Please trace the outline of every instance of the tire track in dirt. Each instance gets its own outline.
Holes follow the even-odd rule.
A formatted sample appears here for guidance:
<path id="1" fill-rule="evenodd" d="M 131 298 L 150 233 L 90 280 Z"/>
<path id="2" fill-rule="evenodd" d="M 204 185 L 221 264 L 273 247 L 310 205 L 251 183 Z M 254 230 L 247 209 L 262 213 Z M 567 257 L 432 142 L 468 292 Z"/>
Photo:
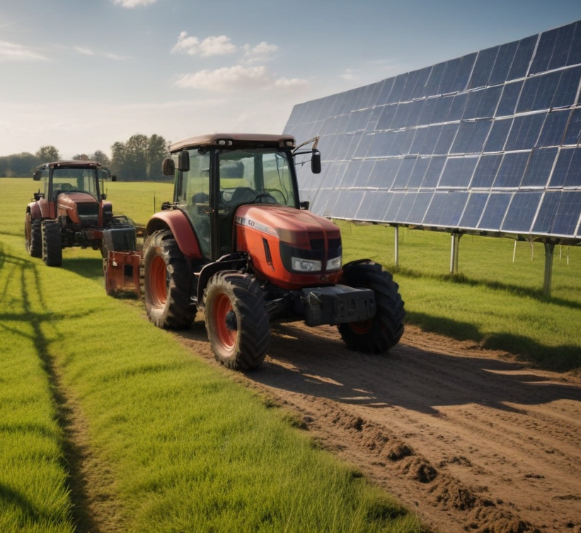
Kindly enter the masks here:
<path id="1" fill-rule="evenodd" d="M 500 352 L 483 351 L 472 343 L 463 343 L 408 327 L 400 344 L 385 358 L 347 351 L 334 327 L 309 328 L 300 324 L 274 325 L 272 346 L 262 369 L 247 374 L 227 373 L 230 377 L 267 394 L 279 404 L 299 412 L 312 435 L 325 448 L 357 467 L 372 481 L 400 498 L 402 502 L 417 511 L 427 526 L 446 533 L 469 531 L 508 533 L 568 531 L 581 532 L 581 378 L 531 369 Z M 198 320 L 190 332 L 178 334 L 179 339 L 205 358 L 214 361 L 202 322 Z"/>

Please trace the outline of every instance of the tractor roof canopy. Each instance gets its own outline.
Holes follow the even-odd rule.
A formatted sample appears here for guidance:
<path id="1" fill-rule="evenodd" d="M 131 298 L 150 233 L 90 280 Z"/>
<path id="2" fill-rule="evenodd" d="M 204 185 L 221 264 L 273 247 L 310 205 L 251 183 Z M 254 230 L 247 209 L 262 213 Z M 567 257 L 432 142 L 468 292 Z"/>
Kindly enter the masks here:
<path id="1" fill-rule="evenodd" d="M 290 135 L 257 134 L 239 133 L 215 133 L 191 137 L 175 143 L 170 146 L 170 152 L 174 153 L 185 149 L 197 147 L 234 147 L 240 145 L 247 147 L 251 146 L 257 148 L 262 147 L 291 148 L 295 148 L 295 138 Z"/>

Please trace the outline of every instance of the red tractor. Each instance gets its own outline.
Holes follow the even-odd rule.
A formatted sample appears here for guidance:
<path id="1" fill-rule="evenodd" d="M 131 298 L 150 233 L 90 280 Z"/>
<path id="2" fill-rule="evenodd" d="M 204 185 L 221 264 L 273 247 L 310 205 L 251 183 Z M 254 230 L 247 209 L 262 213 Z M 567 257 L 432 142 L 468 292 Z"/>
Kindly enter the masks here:
<path id="1" fill-rule="evenodd" d="M 154 214 L 147 224 L 143 252 L 145 306 L 149 318 L 157 327 L 177 329 L 190 327 L 197 310 L 203 310 L 209 339 L 216 358 L 227 367 L 244 370 L 258 367 L 264 360 L 270 341 L 270 321 L 303 321 L 310 326 L 335 324 L 348 348 L 368 353 L 383 353 L 398 343 L 403 333 L 404 305 L 392 276 L 371 260 L 359 260 L 342 265 L 342 248 L 340 230 L 335 224 L 308 211 L 308 202 L 300 203 L 294 161 L 297 155 L 310 156 L 312 173 L 320 173 L 320 154 L 314 145 L 310 150 L 295 146 L 295 139 L 290 135 L 214 134 L 186 139 L 170 146 L 171 158 L 163 162 L 164 175 L 175 175 L 174 201 L 163 204 L 161 212 Z"/>
<path id="2" fill-rule="evenodd" d="M 102 249 L 103 229 L 115 224 L 118 220 L 113 214 L 111 204 L 105 201 L 107 196 L 103 193 L 103 182 L 111 174 L 96 161 L 74 160 L 72 161 L 58 161 L 41 165 L 34 170 L 33 179 L 43 183 L 43 189 L 34 194 L 35 201 L 27 204 L 25 220 L 25 237 L 26 247 L 31 257 L 41 257 L 48 266 L 62 266 L 62 248 L 77 246 Z M 110 176 L 114 182 L 115 176 Z"/>

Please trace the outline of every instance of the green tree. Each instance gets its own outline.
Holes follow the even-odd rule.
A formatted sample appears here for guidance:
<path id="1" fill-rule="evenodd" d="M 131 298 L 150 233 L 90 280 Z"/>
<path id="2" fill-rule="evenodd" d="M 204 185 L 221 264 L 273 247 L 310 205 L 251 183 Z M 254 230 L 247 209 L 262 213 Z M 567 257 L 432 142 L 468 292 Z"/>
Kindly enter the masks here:
<path id="1" fill-rule="evenodd" d="M 47 146 L 43 146 L 37 151 L 35 155 L 39 159 L 41 163 L 46 162 L 51 162 L 56 161 L 60 159 L 60 155 L 58 150 L 54 146 L 48 145 Z"/>
<path id="2" fill-rule="evenodd" d="M 110 166 L 111 162 L 109 158 L 104 152 L 100 150 L 96 150 L 91 157 L 91 159 L 98 162 L 102 165 L 106 167 Z"/>
<path id="3" fill-rule="evenodd" d="M 161 169 L 162 163 L 168 154 L 167 144 L 164 137 L 154 134 L 149 139 L 148 143 L 147 160 L 147 173 L 150 180 L 162 179 L 163 177 Z"/>
<path id="4" fill-rule="evenodd" d="M 122 180 L 154 180 L 162 178 L 161 169 L 161 165 L 163 160 L 168 154 L 167 144 L 164 138 L 155 134 L 148 138 L 145 134 L 135 134 L 125 143 L 119 141 L 113 144 L 111 148 L 112 153 L 111 166 L 111 170 L 117 174 Z"/>

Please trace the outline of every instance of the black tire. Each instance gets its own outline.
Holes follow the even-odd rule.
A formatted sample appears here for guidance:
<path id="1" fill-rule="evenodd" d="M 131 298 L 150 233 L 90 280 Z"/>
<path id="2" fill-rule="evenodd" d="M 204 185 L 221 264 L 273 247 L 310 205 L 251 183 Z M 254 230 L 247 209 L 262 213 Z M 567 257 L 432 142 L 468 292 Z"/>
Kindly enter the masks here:
<path id="1" fill-rule="evenodd" d="M 344 284 L 354 287 L 366 287 L 374 290 L 376 302 L 376 314 L 374 318 L 363 322 L 340 324 L 338 328 L 344 342 L 349 349 L 366 353 L 385 353 L 399 342 L 404 331 L 403 321 L 405 316 L 404 303 L 398 291 L 399 287 L 389 272 L 383 270 L 381 265 L 370 261 L 352 262 L 343 267 Z"/>
<path id="2" fill-rule="evenodd" d="M 270 346 L 270 327 L 268 315 L 266 311 L 264 294 L 257 280 L 249 275 L 229 272 L 215 274 L 209 281 L 205 294 L 205 319 L 208 336 L 216 359 L 227 367 L 236 370 L 250 370 L 259 367 L 262 363 Z"/>
<path id="3" fill-rule="evenodd" d="M 42 257 L 42 238 L 41 219 L 32 219 L 31 213 L 27 211 L 25 222 L 25 239 L 26 249 L 30 256 L 38 258 Z"/>
<path id="4" fill-rule="evenodd" d="M 195 309 L 190 304 L 190 275 L 187 262 L 170 230 L 160 230 L 151 234 L 145 243 L 143 251 L 144 275 L 144 298 L 146 310 L 149 320 L 158 327 L 166 329 L 186 329 L 190 327 L 195 315 Z"/>
<path id="5" fill-rule="evenodd" d="M 60 226 L 55 220 L 44 220 L 41 225 L 42 239 L 42 259 L 47 266 L 56 267 L 62 266 L 62 247 L 60 233 Z"/>

